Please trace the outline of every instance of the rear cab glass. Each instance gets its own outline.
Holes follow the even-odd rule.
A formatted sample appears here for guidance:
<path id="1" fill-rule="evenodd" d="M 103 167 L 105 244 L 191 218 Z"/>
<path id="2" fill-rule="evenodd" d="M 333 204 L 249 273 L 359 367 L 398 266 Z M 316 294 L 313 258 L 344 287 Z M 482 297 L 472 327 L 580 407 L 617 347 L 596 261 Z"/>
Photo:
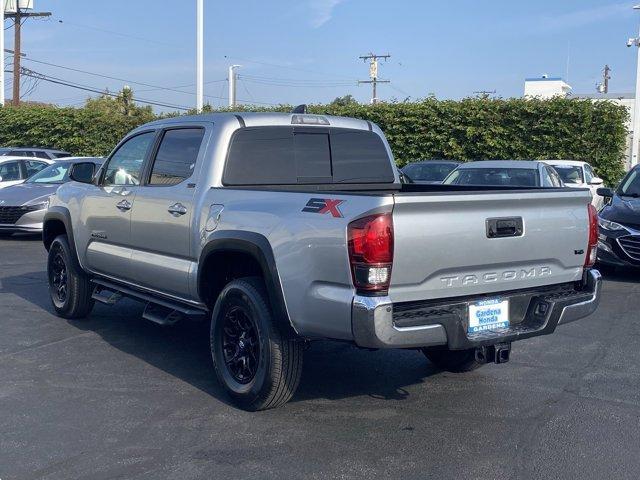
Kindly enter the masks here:
<path id="1" fill-rule="evenodd" d="M 234 133 L 230 145 L 223 177 L 223 184 L 233 186 L 268 185 L 334 184 L 394 183 L 395 178 L 389 155 L 381 138 L 372 131 L 336 128 L 275 126 L 242 128 Z"/>

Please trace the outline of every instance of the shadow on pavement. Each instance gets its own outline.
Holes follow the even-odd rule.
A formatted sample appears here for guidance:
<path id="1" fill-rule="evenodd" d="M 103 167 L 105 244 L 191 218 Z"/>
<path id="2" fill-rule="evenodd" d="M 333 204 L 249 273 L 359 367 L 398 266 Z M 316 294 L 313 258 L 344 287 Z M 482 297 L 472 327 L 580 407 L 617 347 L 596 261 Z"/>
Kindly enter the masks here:
<path id="1" fill-rule="evenodd" d="M 185 321 L 169 327 L 160 326 L 141 318 L 143 304 L 125 298 L 111 308 L 98 303 L 87 320 L 71 320 L 66 322 L 79 330 L 94 332 L 110 345 L 182 380 L 226 403 L 230 403 L 223 389 L 217 382 L 209 350 L 209 321 Z M 402 400 L 409 396 L 406 387 L 424 382 L 426 378 L 439 372 L 421 353 L 413 351 L 383 350 L 373 352 L 360 349 L 348 343 L 325 341 L 317 341 L 306 351 L 301 383 L 293 402 L 319 398 L 336 399 L 358 396 L 369 396 L 374 398 Z M 14 294 L 52 314 L 52 309 L 49 299 L 45 271 L 41 271 L 10 277 L 2 278 L 2 290 Z"/>
<path id="2" fill-rule="evenodd" d="M 630 268 L 624 268 L 616 267 L 618 268 L 604 267 L 600 266 L 598 268 L 603 276 L 603 280 L 608 281 L 622 283 L 640 283 L 640 268 L 636 269 Z"/>

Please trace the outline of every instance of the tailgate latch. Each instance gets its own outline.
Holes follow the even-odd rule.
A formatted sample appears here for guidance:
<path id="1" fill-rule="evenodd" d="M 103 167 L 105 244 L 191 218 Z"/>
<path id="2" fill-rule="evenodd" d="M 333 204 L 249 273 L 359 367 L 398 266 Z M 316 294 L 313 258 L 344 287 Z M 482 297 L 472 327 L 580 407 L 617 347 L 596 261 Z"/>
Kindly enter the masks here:
<path id="1" fill-rule="evenodd" d="M 486 220 L 486 233 L 488 238 L 494 238 L 517 237 L 522 236 L 524 231 L 522 217 L 508 217 L 504 218 L 490 218 Z"/>

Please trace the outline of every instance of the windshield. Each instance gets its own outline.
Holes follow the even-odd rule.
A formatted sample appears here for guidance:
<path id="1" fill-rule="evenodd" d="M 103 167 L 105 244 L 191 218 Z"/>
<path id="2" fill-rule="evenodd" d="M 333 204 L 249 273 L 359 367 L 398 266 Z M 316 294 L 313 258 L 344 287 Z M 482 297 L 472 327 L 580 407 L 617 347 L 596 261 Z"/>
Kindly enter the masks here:
<path id="1" fill-rule="evenodd" d="M 68 174 L 71 163 L 55 163 L 42 170 L 28 179 L 25 183 L 36 183 L 57 184 L 61 184 L 69 181 Z"/>
<path id="2" fill-rule="evenodd" d="M 534 187 L 539 186 L 538 174 L 536 170 L 519 168 L 466 168 L 456 170 L 449 175 L 444 182 L 444 184 L 461 185 L 496 186 L 511 186 Z"/>
<path id="3" fill-rule="evenodd" d="M 426 181 L 441 182 L 446 178 L 448 174 L 456 168 L 456 164 L 438 163 L 432 163 L 411 164 L 406 166 L 401 170 L 414 181 Z"/>
<path id="4" fill-rule="evenodd" d="M 562 180 L 565 184 L 580 184 L 584 183 L 583 177 L 582 166 L 562 165 L 553 165 L 553 167 L 557 172 L 560 176 Z"/>
<path id="5" fill-rule="evenodd" d="M 634 169 L 623 181 L 619 189 L 619 195 L 623 196 L 640 197 L 640 170 Z"/>

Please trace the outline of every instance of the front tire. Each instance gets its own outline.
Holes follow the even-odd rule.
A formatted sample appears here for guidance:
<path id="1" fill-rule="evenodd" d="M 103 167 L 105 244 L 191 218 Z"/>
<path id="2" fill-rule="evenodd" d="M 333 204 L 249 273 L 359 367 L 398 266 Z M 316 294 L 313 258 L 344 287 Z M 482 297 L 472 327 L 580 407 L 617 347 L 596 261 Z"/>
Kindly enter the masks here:
<path id="1" fill-rule="evenodd" d="M 252 411 L 269 409 L 283 405 L 293 396 L 299 384 L 302 368 L 303 350 L 302 342 L 285 334 L 273 315 L 262 279 L 251 277 L 232 281 L 220 293 L 213 312 L 210 335 L 210 347 L 217 377 L 236 405 L 245 410 Z"/>
<path id="2" fill-rule="evenodd" d="M 70 248 L 66 235 L 60 235 L 54 239 L 49 249 L 47 269 L 50 299 L 58 316 L 69 319 L 78 319 L 88 316 L 94 305 L 91 286 L 89 279 L 79 266 Z"/>
<path id="3" fill-rule="evenodd" d="M 475 349 L 459 350 L 450 350 L 446 348 L 437 347 L 427 348 L 422 349 L 425 356 L 440 369 L 457 373 L 470 372 L 480 367 L 485 364 L 476 360 Z"/>

